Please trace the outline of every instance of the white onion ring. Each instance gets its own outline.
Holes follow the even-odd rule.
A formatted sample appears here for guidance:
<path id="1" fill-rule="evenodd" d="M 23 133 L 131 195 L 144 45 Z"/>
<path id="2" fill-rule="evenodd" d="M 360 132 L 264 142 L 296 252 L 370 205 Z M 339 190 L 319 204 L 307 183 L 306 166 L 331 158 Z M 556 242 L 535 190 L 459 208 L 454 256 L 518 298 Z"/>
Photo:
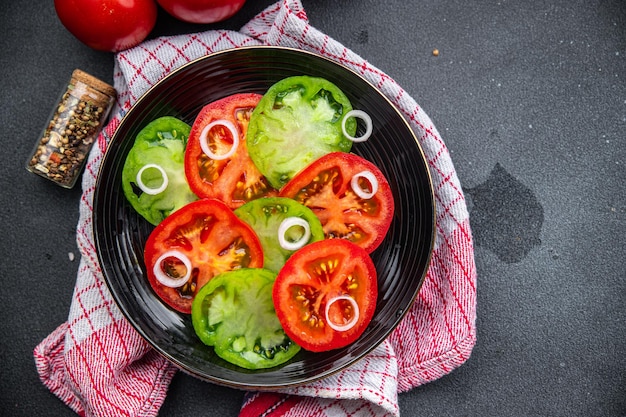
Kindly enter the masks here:
<path id="1" fill-rule="evenodd" d="M 184 285 L 190 278 L 192 270 L 192 265 L 190 260 L 186 255 L 179 251 L 175 250 L 164 252 L 157 260 L 153 268 L 153 271 L 156 278 L 162 285 L 172 288 L 178 288 Z M 186 274 L 180 278 L 173 278 L 164 273 L 161 267 L 161 264 L 166 258 L 173 257 L 181 261 L 186 266 Z"/>
<path id="2" fill-rule="evenodd" d="M 351 297 L 347 295 L 343 295 L 341 296 L 333 297 L 326 303 L 325 314 L 327 324 L 335 331 L 346 331 L 350 329 L 355 326 L 359 318 L 360 313 L 358 305 L 355 300 Z M 340 300 L 345 300 L 349 302 L 352 306 L 354 310 L 354 314 L 351 320 L 347 324 L 343 325 L 338 325 L 332 322 L 329 317 L 329 310 L 331 305 Z"/>
<path id="3" fill-rule="evenodd" d="M 165 170 L 160 166 L 156 164 L 146 164 L 139 170 L 136 176 L 136 181 L 139 188 L 145 193 L 151 195 L 155 195 L 159 194 L 164 191 L 167 187 L 169 182 L 167 174 Z M 151 188 L 145 185 L 142 179 L 142 175 L 145 170 L 150 168 L 154 168 L 158 170 L 161 174 L 163 179 L 163 183 L 157 188 Z"/>
<path id="4" fill-rule="evenodd" d="M 236 151 L 239 145 L 239 134 L 237 129 L 233 123 L 227 120 L 222 119 L 216 120 L 207 125 L 202 131 L 199 139 L 202 151 L 209 157 L 214 160 L 222 160 L 230 158 Z M 208 143 L 208 135 L 210 130 L 215 126 L 219 126 L 219 125 L 223 126 L 229 130 L 233 138 L 233 142 L 232 146 L 228 152 L 222 155 L 218 155 L 212 152 Z"/>
<path id="5" fill-rule="evenodd" d="M 370 199 L 377 193 L 378 189 L 378 181 L 375 176 L 371 171 L 365 170 L 354 175 L 351 180 L 351 187 L 354 193 L 359 197 L 363 199 Z M 370 192 L 366 192 L 364 189 L 359 186 L 359 181 L 360 177 L 366 179 L 370 184 L 372 188 Z"/>
<path id="6" fill-rule="evenodd" d="M 311 235 L 310 226 L 307 221 L 301 218 L 297 217 L 288 217 L 282 221 L 278 229 L 278 238 L 280 246 L 284 249 L 293 251 L 297 250 L 306 245 Z M 295 226 L 301 226 L 304 230 L 304 235 L 298 240 L 294 242 L 288 241 L 285 237 L 285 235 L 290 228 Z"/>
<path id="7" fill-rule="evenodd" d="M 354 142 L 363 142 L 369 139 L 372 133 L 373 129 L 373 125 L 371 117 L 365 112 L 361 110 L 351 110 L 346 114 L 342 120 L 342 131 L 344 136 L 348 139 Z M 351 117 L 361 119 L 365 123 L 366 129 L 365 133 L 362 136 L 358 137 L 351 136 L 346 129 L 346 121 Z"/>

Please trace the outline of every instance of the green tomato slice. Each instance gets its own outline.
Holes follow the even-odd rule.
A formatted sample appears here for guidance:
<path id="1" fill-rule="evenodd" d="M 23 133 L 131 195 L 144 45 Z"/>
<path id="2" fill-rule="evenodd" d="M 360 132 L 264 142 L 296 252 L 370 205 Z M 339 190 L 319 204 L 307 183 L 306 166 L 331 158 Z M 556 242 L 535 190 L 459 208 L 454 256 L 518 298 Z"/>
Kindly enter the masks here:
<path id="1" fill-rule="evenodd" d="M 197 196 L 189 188 L 184 171 L 184 155 L 191 127 L 186 123 L 174 117 L 166 116 L 154 120 L 144 127 L 137 136 L 133 145 L 126 158 L 122 172 L 122 185 L 125 196 L 133 208 L 151 224 L 156 225 L 173 212 L 190 202 L 197 200 Z M 145 188 L 155 193 L 146 192 L 140 187 L 139 180 Z"/>
<path id="2" fill-rule="evenodd" d="M 265 269 L 248 268 L 229 271 L 216 276 L 200 289 L 192 304 L 192 321 L 195 332 L 202 342 L 213 347 L 217 355 L 228 362 L 247 369 L 262 369 L 274 367 L 287 361 L 300 351 L 300 347 L 287 337 L 276 315 L 271 292 L 277 274 Z"/>
<path id="3" fill-rule="evenodd" d="M 238 208 L 234 212 L 237 216 L 252 227 L 260 241 L 264 256 L 264 268 L 278 273 L 287 260 L 297 249 L 291 249 L 283 247 L 280 242 L 280 234 L 288 242 L 298 242 L 302 240 L 304 231 L 302 227 L 289 227 L 282 233 L 280 224 L 284 224 L 285 220 L 294 218 L 304 220 L 310 232 L 309 238 L 302 244 L 306 244 L 325 239 L 322 223 L 312 210 L 290 198 L 282 197 L 268 197 L 251 201 Z"/>
<path id="4" fill-rule="evenodd" d="M 353 142 L 345 137 L 342 130 L 342 120 L 345 114 L 352 110 L 352 106 L 347 96 L 334 84 L 324 78 L 305 76 L 294 76 L 283 79 L 271 86 L 252 113 L 246 139 L 248 152 L 253 162 L 274 188 L 280 189 L 298 172 L 310 163 L 328 153 L 337 151 L 350 152 Z M 346 132 L 353 136 L 356 131 L 357 122 L 353 117 L 346 121 Z"/>

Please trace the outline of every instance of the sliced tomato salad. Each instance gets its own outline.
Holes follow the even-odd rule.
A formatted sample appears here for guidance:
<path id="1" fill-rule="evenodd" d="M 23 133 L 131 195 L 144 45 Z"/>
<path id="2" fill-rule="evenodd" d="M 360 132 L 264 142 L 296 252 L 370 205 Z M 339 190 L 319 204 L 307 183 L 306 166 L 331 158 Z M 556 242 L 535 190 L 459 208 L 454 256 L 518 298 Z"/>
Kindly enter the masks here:
<path id="1" fill-rule="evenodd" d="M 378 295 L 376 270 L 370 255 L 383 241 L 391 225 L 394 213 L 394 201 L 390 186 L 383 173 L 370 161 L 349 152 L 353 142 L 367 141 L 372 131 L 371 118 L 362 111 L 353 110 L 347 97 L 335 86 L 322 79 L 303 76 L 289 78 L 272 86 L 265 96 L 254 93 L 233 94 L 203 106 L 190 129 L 187 142 L 176 145 L 184 155 L 184 177 L 193 201 L 153 222 L 156 226 L 145 244 L 144 259 L 149 283 L 162 301 L 178 312 L 192 315 L 193 327 L 201 341 L 213 347 L 217 355 L 236 365 L 251 369 L 273 367 L 291 359 L 301 348 L 314 352 L 327 351 L 348 346 L 364 333 L 374 314 Z M 146 154 L 145 171 L 139 178 L 149 193 L 166 182 L 165 169 Z M 357 117 L 366 124 L 365 134 L 357 138 Z"/>
<path id="2" fill-rule="evenodd" d="M 375 266 L 368 253 L 360 247 L 346 240 L 320 240 L 303 247 L 291 256 L 278 274 L 273 289 L 273 299 L 278 318 L 289 338 L 306 350 L 317 352 L 341 348 L 353 342 L 362 335 L 373 316 L 375 310 L 377 297 L 377 278 Z"/>
<path id="3" fill-rule="evenodd" d="M 266 196 L 276 195 L 277 192 L 260 172 L 251 160 L 245 145 L 245 140 L 251 113 L 259 102 L 262 96 L 254 93 L 243 93 L 229 96 L 210 103 L 203 107 L 197 116 L 192 126 L 185 154 L 185 174 L 191 190 L 200 198 L 216 198 L 225 202 L 232 210 L 251 200 Z"/>
<path id="4" fill-rule="evenodd" d="M 316 160 L 295 176 L 280 192 L 280 196 L 290 198 L 310 208 L 320 219 L 327 239 L 346 239 L 360 246 L 370 253 L 376 249 L 383 240 L 390 226 L 394 211 L 394 200 L 389 184 L 382 172 L 370 161 L 351 153 L 333 152 Z"/>
<path id="5" fill-rule="evenodd" d="M 216 199 L 203 199 L 188 204 L 167 217 L 152 231 L 145 245 L 144 259 L 150 284 L 159 297 L 172 308 L 183 313 L 190 314 L 193 300 L 199 289 L 215 276 L 223 272 L 244 268 L 259 268 L 263 266 L 263 252 L 258 238 L 250 226 L 238 218 L 226 204 Z"/>

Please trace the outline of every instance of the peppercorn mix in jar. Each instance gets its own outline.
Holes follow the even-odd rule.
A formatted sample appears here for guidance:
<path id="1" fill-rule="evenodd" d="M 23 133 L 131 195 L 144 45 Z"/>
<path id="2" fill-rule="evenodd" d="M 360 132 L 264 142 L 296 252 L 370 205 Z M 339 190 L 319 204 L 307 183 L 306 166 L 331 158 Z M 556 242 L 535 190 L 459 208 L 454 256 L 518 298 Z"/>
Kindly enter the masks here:
<path id="1" fill-rule="evenodd" d="M 82 71 L 77 69 L 73 73 L 43 132 L 26 164 L 27 170 L 48 179 L 65 188 L 73 188 L 79 176 L 90 150 L 107 118 L 116 96 L 116 91 L 112 86 Z"/>

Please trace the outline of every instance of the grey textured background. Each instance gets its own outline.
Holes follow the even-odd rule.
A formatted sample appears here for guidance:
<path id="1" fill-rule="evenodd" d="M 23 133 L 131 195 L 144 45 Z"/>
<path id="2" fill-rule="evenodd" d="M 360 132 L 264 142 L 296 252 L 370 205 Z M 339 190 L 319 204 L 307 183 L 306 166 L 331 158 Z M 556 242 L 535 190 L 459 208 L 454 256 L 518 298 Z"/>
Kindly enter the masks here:
<path id="1" fill-rule="evenodd" d="M 619 0 L 526 1 L 492 0 L 357 1 L 303 0 L 311 24 L 360 54 L 399 82 L 429 114 L 449 147 L 471 211 L 478 276 L 478 342 L 469 361 L 449 375 L 399 396 L 402 416 L 626 416 L 626 273 L 624 268 L 626 225 L 626 2 Z M 33 348 L 67 318 L 78 262 L 70 260 L 68 253 L 78 254 L 75 241 L 80 186 L 67 191 L 25 171 L 24 164 L 63 85 L 75 67 L 112 82 L 113 55 L 94 51 L 80 44 L 58 21 L 51 0 L 32 0 L 27 2 L 3 1 L 0 7 L 0 73 L 3 81 L 0 120 L 1 255 L 0 268 L 1 319 L 0 414 L 10 416 L 68 416 L 74 414 L 39 382 L 32 356 Z M 205 383 L 178 372 L 170 388 L 161 416 L 236 416 L 243 393 Z M 273 1 L 251 1 L 231 20 L 216 25 L 185 25 L 162 14 L 151 37 L 219 28 L 237 29 Z"/>

